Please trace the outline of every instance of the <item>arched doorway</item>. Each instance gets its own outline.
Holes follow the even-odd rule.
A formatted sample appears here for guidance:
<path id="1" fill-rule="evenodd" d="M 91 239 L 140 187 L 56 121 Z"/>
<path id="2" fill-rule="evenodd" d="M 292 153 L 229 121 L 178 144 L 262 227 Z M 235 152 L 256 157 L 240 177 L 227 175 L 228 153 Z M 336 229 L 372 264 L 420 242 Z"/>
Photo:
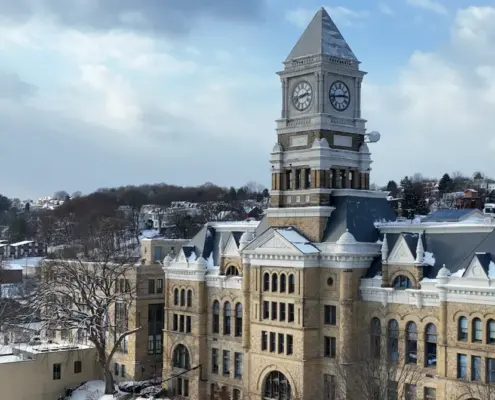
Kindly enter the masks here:
<path id="1" fill-rule="evenodd" d="M 291 389 L 290 384 L 288 380 L 284 374 L 278 371 L 271 371 L 265 378 L 263 384 L 262 392 L 264 400 L 291 400 Z"/>

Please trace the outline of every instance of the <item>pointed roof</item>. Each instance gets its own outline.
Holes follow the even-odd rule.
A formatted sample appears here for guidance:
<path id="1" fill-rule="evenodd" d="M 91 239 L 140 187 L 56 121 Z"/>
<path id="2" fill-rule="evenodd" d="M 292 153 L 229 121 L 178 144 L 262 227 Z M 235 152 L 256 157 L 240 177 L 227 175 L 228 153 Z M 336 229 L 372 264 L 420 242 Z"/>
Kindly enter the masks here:
<path id="1" fill-rule="evenodd" d="M 321 54 L 348 60 L 355 62 L 359 62 L 326 10 L 322 6 L 316 14 L 304 32 L 287 58 L 285 62 L 302 57 Z"/>

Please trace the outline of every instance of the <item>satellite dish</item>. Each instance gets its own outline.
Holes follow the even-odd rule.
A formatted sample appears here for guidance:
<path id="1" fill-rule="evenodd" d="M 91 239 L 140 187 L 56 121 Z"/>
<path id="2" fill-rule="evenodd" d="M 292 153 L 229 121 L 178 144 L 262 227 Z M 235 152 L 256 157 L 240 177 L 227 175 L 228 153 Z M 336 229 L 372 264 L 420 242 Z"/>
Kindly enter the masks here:
<path id="1" fill-rule="evenodd" d="M 368 134 L 367 134 L 369 142 L 371 143 L 375 143 L 379 141 L 381 137 L 381 134 L 377 131 L 373 131 Z"/>

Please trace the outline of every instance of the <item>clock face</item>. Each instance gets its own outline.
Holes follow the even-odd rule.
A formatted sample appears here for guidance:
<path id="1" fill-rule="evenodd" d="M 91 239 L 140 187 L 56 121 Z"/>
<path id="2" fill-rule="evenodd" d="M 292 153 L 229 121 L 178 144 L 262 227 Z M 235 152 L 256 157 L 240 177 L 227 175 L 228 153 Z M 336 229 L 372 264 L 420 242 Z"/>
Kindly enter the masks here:
<path id="1" fill-rule="evenodd" d="M 307 109 L 310 105 L 312 101 L 313 95 L 313 91 L 311 85 L 306 81 L 300 81 L 296 86 L 293 91 L 292 100 L 294 107 L 299 111 L 303 111 Z"/>
<path id="2" fill-rule="evenodd" d="M 350 92 L 348 86 L 344 82 L 340 81 L 336 81 L 332 83 L 330 88 L 329 95 L 330 102 L 333 108 L 338 111 L 343 111 L 347 109 L 350 103 Z"/>

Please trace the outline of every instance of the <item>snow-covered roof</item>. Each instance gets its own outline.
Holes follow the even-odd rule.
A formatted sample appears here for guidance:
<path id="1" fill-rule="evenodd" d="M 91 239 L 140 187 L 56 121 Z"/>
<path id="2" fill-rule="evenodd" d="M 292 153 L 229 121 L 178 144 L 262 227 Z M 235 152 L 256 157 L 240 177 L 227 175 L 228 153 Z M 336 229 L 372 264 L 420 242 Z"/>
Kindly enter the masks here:
<path id="1" fill-rule="evenodd" d="M 9 245 L 15 247 L 24 245 L 32 243 L 33 243 L 35 242 L 28 240 L 24 240 L 26 241 L 17 242 Z"/>
<path id="2" fill-rule="evenodd" d="M 274 230 L 280 234 L 300 251 L 303 253 L 315 253 L 319 252 L 318 248 L 317 248 L 309 241 L 295 230 L 289 227 L 290 228 L 279 228 Z"/>

